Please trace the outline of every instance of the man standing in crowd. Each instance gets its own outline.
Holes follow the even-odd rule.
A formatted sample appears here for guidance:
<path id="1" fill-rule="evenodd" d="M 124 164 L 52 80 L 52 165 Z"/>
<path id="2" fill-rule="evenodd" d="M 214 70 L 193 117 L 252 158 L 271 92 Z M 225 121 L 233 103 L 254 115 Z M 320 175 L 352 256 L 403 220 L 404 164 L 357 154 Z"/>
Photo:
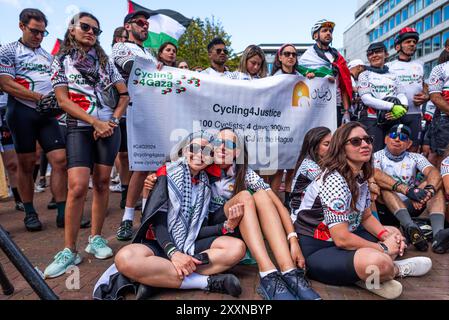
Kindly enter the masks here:
<path id="1" fill-rule="evenodd" d="M 149 49 L 143 47 L 143 42 L 148 38 L 149 28 L 148 18 L 151 16 L 145 11 L 137 11 L 127 15 L 124 20 L 124 27 L 128 34 L 128 40 L 124 42 L 118 42 L 113 46 L 112 59 L 117 67 L 123 78 L 128 82 L 133 65 L 137 56 L 157 63 L 157 61 Z M 119 121 L 122 137 L 122 142 L 119 155 L 120 163 L 120 170 L 125 170 L 121 174 L 122 193 L 121 208 L 125 210 L 121 224 L 117 232 L 117 239 L 120 241 L 128 241 L 132 239 L 132 232 L 135 210 L 136 205 L 140 197 L 145 179 L 148 175 L 148 171 L 142 172 L 133 172 L 129 174 L 129 166 L 126 121 L 125 117 Z"/>
<path id="2" fill-rule="evenodd" d="M 340 127 L 341 125 L 350 121 L 350 115 L 349 111 L 350 105 L 350 101 L 352 97 L 352 89 L 351 76 L 345 60 L 337 50 L 331 47 L 333 39 L 333 32 L 335 27 L 335 23 L 324 19 L 317 22 L 312 28 L 311 35 L 316 44 L 305 52 L 298 61 L 298 71 L 303 75 L 311 79 L 315 77 L 325 77 L 331 82 L 337 82 L 337 126 Z"/>
<path id="3" fill-rule="evenodd" d="M 422 63 L 417 62 L 412 60 L 417 48 L 417 44 L 420 38 L 418 32 L 413 28 L 406 27 L 400 31 L 395 40 L 395 48 L 398 53 L 398 59 L 386 64 L 392 73 L 397 75 L 397 79 L 400 85 L 397 91 L 398 94 L 403 94 L 407 97 L 408 103 L 408 112 L 400 121 L 411 129 L 412 134 L 411 139 L 413 143 L 410 151 L 417 152 L 420 144 L 422 131 L 421 129 L 422 111 L 422 105 L 426 103 L 429 99 L 427 91 L 427 86 L 424 82 L 424 69 Z"/>
<path id="4" fill-rule="evenodd" d="M 65 202 L 67 195 L 67 180 L 66 157 L 64 140 L 57 120 L 40 114 L 36 110 L 37 104 L 48 94 L 52 91 L 52 86 L 50 81 L 52 56 L 39 45 L 48 34 L 46 29 L 47 20 L 44 14 L 36 9 L 25 9 L 21 12 L 19 26 L 22 32 L 22 37 L 17 41 L 0 47 L 0 88 L 9 95 L 6 118 L 14 143 L 18 158 L 18 188 L 23 201 L 26 214 L 24 221 L 28 231 L 41 231 L 42 225 L 33 204 L 34 188 L 33 172 L 35 167 L 36 157 L 36 142 L 38 142 L 46 154 L 52 167 L 51 188 L 58 207 L 57 224 L 64 221 Z"/>
<path id="5" fill-rule="evenodd" d="M 208 55 L 211 66 L 201 73 L 218 76 L 225 76 L 228 72 L 225 65 L 228 60 L 228 56 L 229 52 L 223 39 L 219 38 L 215 38 L 207 45 Z"/>
<path id="6" fill-rule="evenodd" d="M 359 75 L 367 69 L 364 63 L 361 59 L 356 59 L 348 62 L 348 68 L 350 72 L 353 92 L 351 103 L 351 108 L 350 112 L 352 121 L 356 121 L 358 118 L 358 113 L 361 109 L 361 101 L 360 97 L 358 93 L 358 83 Z"/>

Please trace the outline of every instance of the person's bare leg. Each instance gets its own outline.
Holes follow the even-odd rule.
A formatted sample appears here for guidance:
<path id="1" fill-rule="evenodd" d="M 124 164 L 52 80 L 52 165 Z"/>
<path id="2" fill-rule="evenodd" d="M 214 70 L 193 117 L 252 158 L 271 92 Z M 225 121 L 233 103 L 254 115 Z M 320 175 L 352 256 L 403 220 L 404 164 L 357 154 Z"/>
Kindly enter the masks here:
<path id="1" fill-rule="evenodd" d="M 85 199 L 87 194 L 90 175 L 90 168 L 79 168 L 73 168 L 68 170 L 68 183 L 69 187 L 65 212 L 65 248 L 70 248 L 74 253 L 76 250 L 76 243 L 84 208 Z"/>
<path id="2" fill-rule="evenodd" d="M 130 208 L 134 208 L 141 195 L 146 177 L 147 177 L 149 172 L 133 172 L 130 181 L 126 203 L 126 207 Z"/>
<path id="3" fill-rule="evenodd" d="M 109 199 L 109 191 L 110 175 L 113 167 L 102 165 L 97 164 L 94 168 L 93 175 L 93 191 L 92 214 L 92 221 L 91 236 L 102 235 L 102 230 L 108 207 Z"/>
<path id="4" fill-rule="evenodd" d="M 32 203 L 34 196 L 34 185 L 33 174 L 35 166 L 36 160 L 36 155 L 33 151 L 33 153 L 21 154 L 17 154 L 18 160 L 18 172 L 17 176 L 18 180 L 18 184 L 17 185 L 21 196 L 24 203 Z"/>
<path id="5" fill-rule="evenodd" d="M 365 248 L 357 250 L 357 251 L 354 257 L 354 263 L 355 269 L 357 274 L 361 280 L 365 281 L 373 275 L 373 266 L 379 271 L 380 283 L 382 283 L 386 281 L 393 280 L 398 273 L 398 269 L 394 264 L 392 258 L 385 254 L 373 249 Z"/>
<path id="6" fill-rule="evenodd" d="M 17 156 L 14 150 L 9 150 L 11 151 L 5 151 L 2 155 L 4 166 L 7 172 L 8 180 L 9 184 L 11 188 L 17 188 L 18 180 L 17 176 L 18 174 L 18 163 Z"/>
<path id="7" fill-rule="evenodd" d="M 51 190 L 55 200 L 57 203 L 66 201 L 67 197 L 67 174 L 66 149 L 60 149 L 48 153 L 47 156 L 49 162 L 52 168 L 51 181 Z"/>
<path id="8" fill-rule="evenodd" d="M 128 152 L 122 152 L 118 154 L 118 162 L 120 163 L 119 168 L 119 172 L 120 180 L 122 185 L 129 186 L 131 177 L 131 173 L 129 169 L 129 165 Z"/>

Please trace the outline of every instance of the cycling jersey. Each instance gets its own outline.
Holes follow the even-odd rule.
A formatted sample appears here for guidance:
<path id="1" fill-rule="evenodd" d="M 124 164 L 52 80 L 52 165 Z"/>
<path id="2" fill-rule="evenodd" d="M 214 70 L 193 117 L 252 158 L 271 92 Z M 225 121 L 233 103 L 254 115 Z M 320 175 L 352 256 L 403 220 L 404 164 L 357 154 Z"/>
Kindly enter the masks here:
<path id="1" fill-rule="evenodd" d="M 101 95 L 95 92 L 95 89 L 84 79 L 82 75 L 74 66 L 74 61 L 70 55 L 55 58 L 52 65 L 52 76 L 51 81 L 54 88 L 62 86 L 68 87 L 69 95 L 70 100 L 76 104 L 91 116 L 102 121 L 109 121 L 113 114 L 113 110 L 101 100 Z M 124 81 L 114 64 L 108 62 L 105 69 L 100 71 L 100 77 L 104 86 Z M 90 126 L 89 124 L 68 115 L 66 121 L 68 126 Z"/>
<path id="2" fill-rule="evenodd" d="M 296 221 L 297 215 L 305 194 L 309 185 L 321 174 L 321 169 L 318 164 L 314 161 L 308 158 L 306 158 L 301 164 L 295 176 L 292 184 L 291 201 L 290 206 L 292 210 L 292 218 L 293 222 Z"/>
<path id="3" fill-rule="evenodd" d="M 227 77 L 234 80 L 249 80 L 258 79 L 258 77 L 252 77 L 249 75 L 245 73 L 237 71 L 233 72 L 228 72 L 226 73 L 226 77 Z"/>
<path id="4" fill-rule="evenodd" d="M 398 89 L 398 94 L 400 93 L 405 94 L 408 100 L 408 105 L 409 109 L 408 114 L 421 114 L 421 106 L 416 106 L 413 101 L 416 94 L 423 92 L 424 70 L 423 66 L 421 63 L 413 61 L 407 62 L 397 60 L 386 64 L 391 72 L 395 74 L 400 85 Z"/>
<path id="5" fill-rule="evenodd" d="M 112 51 L 111 59 L 115 64 L 120 73 L 127 83 L 130 76 L 128 72 L 124 70 L 125 65 L 129 63 L 134 61 L 136 57 L 140 57 L 145 59 L 150 60 L 157 64 L 157 60 L 153 55 L 150 49 L 142 47 L 135 43 L 131 42 L 125 42 L 123 43 L 119 42 L 114 45 Z"/>
<path id="6" fill-rule="evenodd" d="M 323 241 L 333 242 L 330 232 L 330 229 L 340 224 L 347 223 L 349 232 L 355 232 L 360 226 L 366 211 L 371 205 L 370 194 L 367 181 L 358 181 L 359 193 L 355 210 L 351 209 L 352 195 L 346 180 L 337 171 L 333 172 L 324 180 L 325 172 L 321 178 L 313 181 L 308 188 L 300 208 L 295 226 L 297 233 L 304 236 L 308 236 Z"/>
<path id="7" fill-rule="evenodd" d="M 49 93 L 52 89 L 50 78 L 51 76 L 51 64 L 53 59 L 51 55 L 42 48 L 32 49 L 26 46 L 20 41 L 20 40 L 0 47 L 0 75 L 6 75 L 12 77 L 15 81 L 29 90 L 45 95 Z M 16 98 L 18 101 L 31 108 L 36 108 L 36 103 L 32 101 Z"/>
<path id="8" fill-rule="evenodd" d="M 8 95 L 0 91 L 0 109 L 4 109 L 6 106 L 7 105 Z M 2 117 L 0 117 L 0 129 L 2 126 Z"/>
<path id="9" fill-rule="evenodd" d="M 449 62 L 446 62 L 435 67 L 432 71 L 429 80 L 429 94 L 436 93 L 441 93 L 447 102 L 449 103 Z"/>
<path id="10" fill-rule="evenodd" d="M 374 167 L 382 171 L 394 179 L 403 183 L 410 187 L 414 187 L 417 182 L 416 180 L 417 170 L 423 173 L 426 168 L 433 167 L 431 163 L 423 156 L 421 154 L 406 152 L 400 157 L 396 159 L 389 155 L 388 150 L 384 149 L 374 154 Z M 403 200 L 408 199 L 405 195 L 398 193 L 396 194 Z M 401 159 L 403 155 L 403 159 Z"/>
<path id="11" fill-rule="evenodd" d="M 212 179 L 211 184 L 212 193 L 211 197 L 211 201 L 209 209 L 210 212 L 215 212 L 223 206 L 228 201 L 234 196 L 235 184 L 236 165 L 232 165 L 227 171 L 221 173 L 221 178 L 214 182 Z M 269 190 L 271 189 L 269 185 L 265 183 L 263 179 L 252 170 L 253 169 L 248 168 L 246 173 L 245 180 L 245 188 L 252 192 L 256 192 L 260 190 Z"/>
<path id="12" fill-rule="evenodd" d="M 390 72 L 383 74 L 367 70 L 361 73 L 359 77 L 359 83 L 358 92 L 364 103 L 368 108 L 367 113 L 367 118 L 377 119 L 377 114 L 376 109 L 390 111 L 393 106 L 393 103 L 382 101 L 385 97 L 396 97 L 398 94 L 398 89 L 400 85 L 396 75 Z M 375 105 L 372 103 L 375 102 Z"/>
<path id="13" fill-rule="evenodd" d="M 443 178 L 447 176 L 449 176 L 449 157 L 448 157 L 442 162 L 441 169 L 441 174 Z"/>
<path id="14" fill-rule="evenodd" d="M 226 71 L 223 73 L 218 72 L 214 69 L 210 67 L 205 70 L 204 69 L 201 73 L 214 76 L 223 77 L 227 76 L 230 72 L 228 71 Z"/>

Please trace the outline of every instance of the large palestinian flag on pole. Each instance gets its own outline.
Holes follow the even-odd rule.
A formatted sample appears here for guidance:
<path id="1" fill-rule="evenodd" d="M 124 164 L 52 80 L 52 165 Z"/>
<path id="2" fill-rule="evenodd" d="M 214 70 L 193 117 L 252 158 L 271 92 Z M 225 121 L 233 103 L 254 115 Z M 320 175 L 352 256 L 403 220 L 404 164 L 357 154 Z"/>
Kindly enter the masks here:
<path id="1" fill-rule="evenodd" d="M 177 45 L 179 39 L 184 33 L 192 21 L 181 14 L 175 11 L 167 9 L 153 10 L 148 9 L 131 1 L 128 0 L 128 13 L 139 11 L 145 11 L 150 14 L 149 23 L 150 23 L 148 39 L 144 42 L 144 46 L 157 50 L 165 42 L 169 41 Z"/>

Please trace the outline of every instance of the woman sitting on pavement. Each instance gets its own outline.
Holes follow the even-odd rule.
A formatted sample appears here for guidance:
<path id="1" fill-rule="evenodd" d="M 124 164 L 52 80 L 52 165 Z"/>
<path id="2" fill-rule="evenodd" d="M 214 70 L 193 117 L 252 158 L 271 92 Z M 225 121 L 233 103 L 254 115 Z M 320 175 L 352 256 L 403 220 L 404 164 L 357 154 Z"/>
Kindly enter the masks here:
<path id="1" fill-rule="evenodd" d="M 325 127 L 318 127 L 313 129 L 312 129 L 305 135 L 301 152 L 295 170 L 295 177 L 292 184 L 291 202 L 290 203 L 292 218 L 293 222 L 296 221 L 297 215 L 297 211 L 300 207 L 308 186 L 322 173 L 319 163 L 327 153 L 332 136 L 331 130 Z"/>
<path id="2" fill-rule="evenodd" d="M 158 181 L 145 208 L 142 223 L 131 245 L 126 246 L 117 253 L 114 265 L 103 276 L 95 288 L 95 296 L 104 299 L 109 296 L 115 299 L 120 295 L 119 288 L 124 285 L 117 281 L 118 272 L 135 283 L 156 288 L 188 289 L 200 289 L 212 292 L 226 293 L 236 297 L 240 295 L 241 289 L 238 279 L 232 275 L 216 275 L 229 269 L 238 263 L 245 254 L 246 248 L 242 240 L 217 233 L 219 228 L 207 226 L 211 193 L 208 175 L 204 171 L 212 161 L 211 155 L 210 137 L 201 131 L 191 135 L 180 143 L 179 152 L 172 157 L 172 162 L 158 170 Z M 228 209 L 230 214 L 229 227 L 236 227 L 243 214 L 242 205 L 236 204 Z M 199 253 L 210 261 L 200 261 Z"/>
<path id="3" fill-rule="evenodd" d="M 309 186 L 300 208 L 295 226 L 300 236 L 300 244 L 307 262 L 308 274 L 312 279 L 334 286 L 358 285 L 388 299 L 396 299 L 402 292 L 402 285 L 393 279 L 397 277 L 420 276 L 427 274 L 433 265 L 429 258 L 421 257 L 395 262 L 396 257 L 403 256 L 406 246 L 403 238 L 398 229 L 384 227 L 371 213 L 368 180 L 373 174 L 373 138 L 368 135 L 364 126 L 356 122 L 352 122 L 336 130 L 330 144 L 329 150 L 322 163 L 323 174 Z M 381 286 L 374 286 L 368 281 L 374 277 L 377 271 L 377 279 Z"/>

